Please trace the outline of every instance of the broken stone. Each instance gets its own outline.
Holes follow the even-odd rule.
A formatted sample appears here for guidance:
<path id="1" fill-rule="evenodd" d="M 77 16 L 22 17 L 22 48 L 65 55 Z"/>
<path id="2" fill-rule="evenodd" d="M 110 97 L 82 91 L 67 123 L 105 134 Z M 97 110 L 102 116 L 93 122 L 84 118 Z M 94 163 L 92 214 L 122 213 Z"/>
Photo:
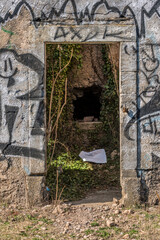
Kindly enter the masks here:
<path id="1" fill-rule="evenodd" d="M 45 231 L 46 229 L 46 227 L 41 227 L 41 230 Z"/>
<path id="2" fill-rule="evenodd" d="M 124 206 L 123 202 L 122 204 L 121 202 L 119 205 L 119 208 L 123 208 Z"/>
<path id="3" fill-rule="evenodd" d="M 67 222 L 66 224 L 66 228 L 67 228 L 72 224 L 68 222 Z"/>
<path id="4" fill-rule="evenodd" d="M 119 200 L 115 198 L 113 198 L 113 203 L 118 204 L 119 204 Z"/>
<path id="5" fill-rule="evenodd" d="M 76 228 L 76 230 L 80 230 L 81 226 L 79 224 Z"/>
<path id="6" fill-rule="evenodd" d="M 127 210 L 124 210 L 123 214 L 127 215 L 132 214 L 135 212 L 131 209 Z"/>
<path id="7" fill-rule="evenodd" d="M 94 116 L 86 116 L 88 117 L 84 117 L 83 121 L 86 122 L 92 122 L 94 120 Z"/>
<path id="8" fill-rule="evenodd" d="M 55 214 L 59 214 L 63 213 L 63 210 L 58 206 L 56 207 L 55 208 L 52 213 Z"/>
<path id="9" fill-rule="evenodd" d="M 117 207 L 117 204 L 115 203 L 113 204 L 112 205 L 112 209 Z"/>
<path id="10" fill-rule="evenodd" d="M 68 231 L 68 229 L 64 229 L 63 234 L 66 234 Z"/>
<path id="11" fill-rule="evenodd" d="M 123 239 L 129 239 L 129 234 L 125 234 L 123 237 Z"/>
<path id="12" fill-rule="evenodd" d="M 115 212 L 115 214 L 120 214 L 120 210 L 118 208 Z"/>
<path id="13" fill-rule="evenodd" d="M 115 221 L 116 226 L 119 222 L 116 218 Z"/>
<path id="14" fill-rule="evenodd" d="M 104 206 L 104 210 L 107 211 L 110 209 L 109 206 Z"/>
<path id="15" fill-rule="evenodd" d="M 107 223 L 107 227 L 111 227 L 115 226 L 115 222 L 111 220 L 107 220 L 106 225 Z"/>
<path id="16" fill-rule="evenodd" d="M 109 220 L 114 221 L 114 218 L 112 217 L 110 217 Z"/>

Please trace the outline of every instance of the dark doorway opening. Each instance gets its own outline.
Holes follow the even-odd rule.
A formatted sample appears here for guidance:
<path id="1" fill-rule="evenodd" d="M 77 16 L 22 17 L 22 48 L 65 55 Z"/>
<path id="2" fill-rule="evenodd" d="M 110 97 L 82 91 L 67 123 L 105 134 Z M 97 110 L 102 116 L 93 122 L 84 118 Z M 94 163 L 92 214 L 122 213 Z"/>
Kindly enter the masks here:
<path id="1" fill-rule="evenodd" d="M 98 121 L 100 117 L 100 113 L 101 105 L 100 100 L 102 89 L 100 86 L 93 86 L 91 87 L 78 89 L 74 89 L 74 93 L 76 100 L 73 101 L 74 110 L 73 117 L 75 121 L 80 120 L 84 120 L 86 116 L 87 117 L 90 117 L 91 121 Z"/>
<path id="2" fill-rule="evenodd" d="M 51 191 L 53 200 L 57 195 L 55 187 L 57 183 L 57 175 L 58 173 L 59 191 L 63 193 L 61 196 L 63 200 L 77 200 L 84 197 L 86 193 L 98 190 L 115 189 L 120 191 L 120 175 L 119 142 L 119 82 L 118 78 L 119 62 L 119 43 L 108 44 L 46 44 L 46 92 L 47 134 L 47 155 L 47 161 L 49 164 L 47 175 L 47 185 Z M 91 152 L 100 149 L 104 149 L 107 156 L 107 161 L 104 165 L 85 161 L 79 157 L 80 151 Z"/>

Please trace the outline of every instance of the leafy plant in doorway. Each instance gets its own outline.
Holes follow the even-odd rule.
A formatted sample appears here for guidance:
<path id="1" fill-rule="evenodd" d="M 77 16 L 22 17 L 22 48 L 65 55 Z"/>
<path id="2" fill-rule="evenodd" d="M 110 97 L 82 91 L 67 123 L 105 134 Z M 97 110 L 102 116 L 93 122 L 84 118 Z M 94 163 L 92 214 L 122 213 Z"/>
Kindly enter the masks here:
<path id="1" fill-rule="evenodd" d="M 68 74 L 73 65 L 76 64 L 78 69 L 82 67 L 82 59 L 81 50 L 82 46 L 74 44 L 50 44 L 46 46 L 47 58 L 47 75 L 46 90 L 47 100 L 46 104 L 47 120 L 47 170 L 46 174 L 47 178 L 46 183 L 50 190 L 51 199 L 56 200 L 56 205 L 59 201 L 61 197 L 66 200 L 74 200 L 82 198 L 86 193 L 92 189 L 102 189 L 106 186 L 115 186 L 119 185 L 119 175 L 117 175 L 119 167 L 119 158 L 115 159 L 114 166 L 111 173 L 110 168 L 113 164 L 109 157 L 111 149 L 113 150 L 118 148 L 119 137 L 118 135 L 119 131 L 118 112 L 118 106 L 117 87 L 115 84 L 113 69 L 112 64 L 109 58 L 109 50 L 104 44 L 102 48 L 104 64 L 104 73 L 108 79 L 101 97 L 102 106 L 101 111 L 101 119 L 103 123 L 103 126 L 98 127 L 94 130 L 88 131 L 88 135 L 89 143 L 88 150 L 90 150 L 94 147 L 102 147 L 107 146 L 106 149 L 108 157 L 108 163 L 102 166 L 98 166 L 93 164 L 84 162 L 78 157 L 78 153 L 82 150 L 83 135 L 83 131 L 78 128 L 72 120 L 73 110 L 72 86 L 68 79 Z M 105 131 L 107 136 L 104 140 L 101 136 L 97 142 L 98 134 L 103 131 Z M 112 139 L 108 138 L 112 135 Z"/>

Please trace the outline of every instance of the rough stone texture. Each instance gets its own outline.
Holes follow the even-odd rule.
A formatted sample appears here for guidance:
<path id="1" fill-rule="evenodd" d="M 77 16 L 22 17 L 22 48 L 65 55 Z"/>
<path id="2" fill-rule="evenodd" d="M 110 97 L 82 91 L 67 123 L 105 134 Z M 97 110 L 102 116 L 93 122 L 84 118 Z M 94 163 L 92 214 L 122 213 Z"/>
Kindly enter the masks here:
<path id="1" fill-rule="evenodd" d="M 129 176 L 130 177 L 125 178 L 124 176 L 122 183 L 122 189 L 123 203 L 126 205 L 139 204 L 140 200 L 140 182 L 138 178 L 133 178 Z"/>
<path id="2" fill-rule="evenodd" d="M 43 200 L 44 181 L 44 177 L 38 176 L 28 176 L 26 179 L 27 186 L 27 190 L 26 197 L 28 201 L 27 203 L 29 207 L 30 206 L 36 205 L 42 202 Z"/>
<path id="3" fill-rule="evenodd" d="M 159 37 L 159 20 L 160 2 L 155 0 L 148 1 L 144 0 L 132 1 L 127 0 L 101 1 L 94 0 L 88 1 L 66 0 L 55 1 L 45 0 L 22 0 L 12 1 L 0 0 L 0 22 L 1 26 L 0 35 L 1 39 L 0 46 L 0 153 L 1 155 L 0 162 L 4 163 L 3 169 L 6 163 L 6 160 L 16 162 L 18 157 L 22 158 L 22 169 L 24 169 L 27 175 L 40 174 L 44 173 L 44 164 L 39 164 L 39 161 L 45 161 L 44 141 L 45 143 L 44 109 L 43 102 L 44 98 L 43 83 L 45 55 L 44 56 L 45 42 L 50 42 L 59 43 L 63 42 L 76 43 L 96 43 L 121 42 L 120 75 L 120 115 L 121 137 L 121 182 L 123 190 L 123 197 L 126 202 L 137 202 L 139 198 L 144 201 L 155 202 L 156 190 L 159 191 L 159 184 L 158 182 L 160 157 L 159 146 L 159 131 L 160 120 L 159 115 L 160 111 L 159 98 L 160 94 L 159 77 L 160 73 L 159 64 L 160 60 Z M 133 178 L 122 176 L 127 171 L 132 171 L 136 171 L 137 177 Z M 8 181 L 4 179 L 4 175 L 0 174 L 0 181 L 6 181 L 5 184 L 9 183 L 9 174 L 11 167 L 6 171 Z M 19 175 L 17 186 L 23 181 Z M 4 198 L 11 198 L 4 194 Z M 13 170 L 11 177 L 15 174 Z M 128 185 L 131 184 L 132 188 Z"/>
<path id="4" fill-rule="evenodd" d="M 102 51 L 104 47 L 100 44 L 96 44 L 88 45 L 86 44 L 81 46 L 82 62 L 83 63 L 81 68 L 79 70 L 76 65 L 73 66 L 69 74 L 69 83 L 71 80 L 73 88 L 83 88 L 90 87 L 94 85 L 97 85 L 103 88 L 105 84 L 107 81 L 106 76 L 105 78 L 103 68 L 104 64 Z M 116 67 L 116 69 L 119 69 L 119 50 L 120 48 L 119 43 L 113 43 L 109 45 L 109 48 L 112 61 Z"/>
<path id="5" fill-rule="evenodd" d="M 43 197 L 44 181 L 44 177 L 39 176 L 33 177 L 35 176 L 26 176 L 26 171 L 22 167 L 22 158 L 17 158 L 13 160 L 12 159 L 9 163 L 7 160 L 0 162 L 0 202 L 6 204 L 16 204 L 14 205 L 29 207 L 36 204 L 41 202 Z"/>
<path id="6" fill-rule="evenodd" d="M 79 70 L 76 65 L 73 66 L 69 74 L 69 79 L 72 83 L 73 88 L 85 88 L 90 87 L 94 85 L 97 85 L 103 87 L 107 80 L 104 76 L 103 70 L 104 60 L 103 62 L 102 49 L 102 45 L 83 45 L 82 48 L 81 53 L 83 57 L 82 58 L 82 62 L 83 64 L 81 68 Z"/>
<path id="7" fill-rule="evenodd" d="M 21 158 L 16 158 L 15 160 L 10 163 L 13 164 L 9 167 L 7 160 L 0 162 L 0 202 L 6 204 L 14 204 L 21 205 L 25 206 L 26 204 L 26 197 L 25 199 L 26 194 L 25 177 L 25 173 L 23 169 L 21 167 Z"/>

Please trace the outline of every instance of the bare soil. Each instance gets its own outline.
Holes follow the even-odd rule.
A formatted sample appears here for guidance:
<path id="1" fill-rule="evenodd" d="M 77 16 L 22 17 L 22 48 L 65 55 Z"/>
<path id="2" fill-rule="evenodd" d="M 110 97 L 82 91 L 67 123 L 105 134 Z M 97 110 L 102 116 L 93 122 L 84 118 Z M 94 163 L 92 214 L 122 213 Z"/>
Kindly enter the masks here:
<path id="1" fill-rule="evenodd" d="M 160 207 L 158 206 L 149 207 L 139 206 L 134 206 L 131 208 L 125 208 L 118 199 L 120 198 L 120 193 L 117 189 L 106 192 L 107 191 L 101 191 L 90 195 L 86 198 L 78 202 L 66 203 L 61 203 L 60 205 L 56 206 L 52 204 L 34 207 L 27 209 L 21 209 L 12 205 L 8 206 L 4 204 L 1 204 L 0 209 L 0 240 L 19 240 L 23 239 L 32 240 L 36 240 L 40 239 L 47 240 L 67 240 L 71 239 L 82 240 L 86 239 L 95 240 L 101 240 L 105 239 L 118 240 L 126 239 L 137 240 L 160 240 Z M 118 197 L 116 199 L 112 197 Z"/>

